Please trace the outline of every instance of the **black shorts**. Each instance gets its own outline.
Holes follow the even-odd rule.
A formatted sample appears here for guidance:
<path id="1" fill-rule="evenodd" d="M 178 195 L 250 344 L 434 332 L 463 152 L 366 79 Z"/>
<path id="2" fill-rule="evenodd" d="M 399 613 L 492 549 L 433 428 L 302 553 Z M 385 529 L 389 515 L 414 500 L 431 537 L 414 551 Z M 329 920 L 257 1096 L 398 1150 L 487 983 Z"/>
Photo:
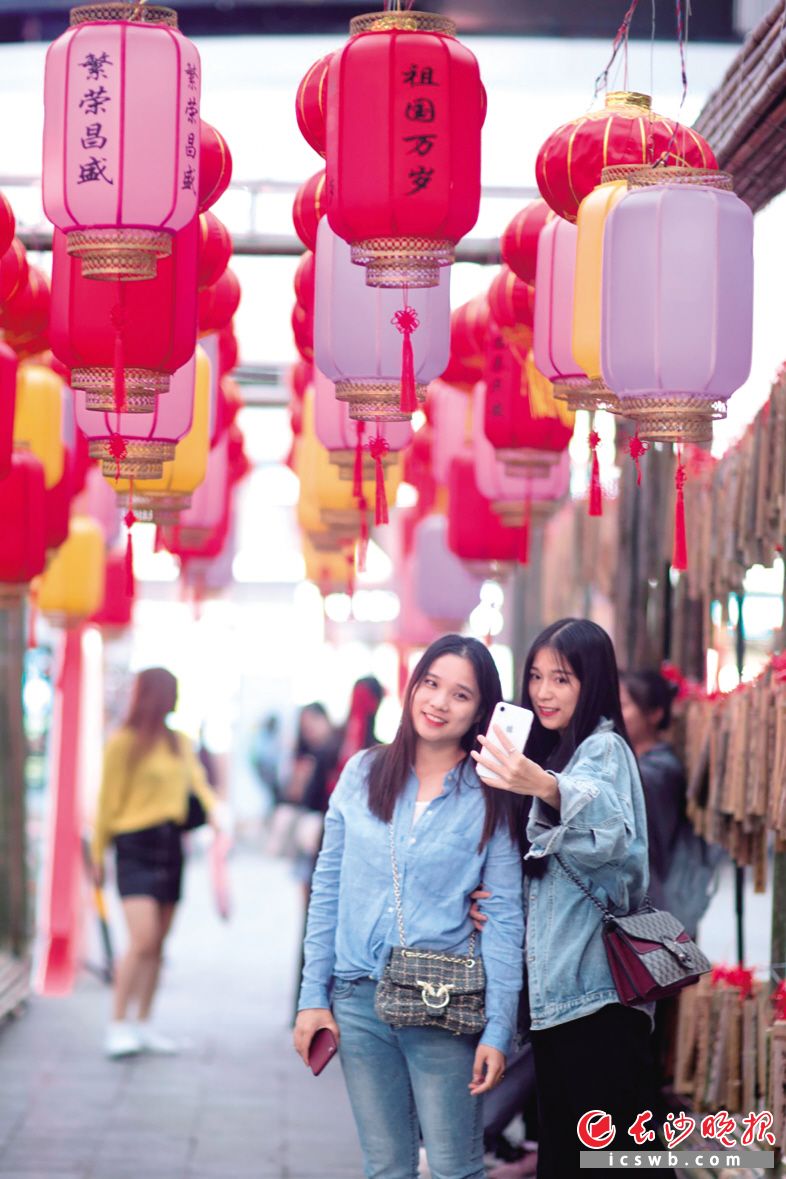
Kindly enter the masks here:
<path id="1" fill-rule="evenodd" d="M 183 864 L 183 856 L 180 827 L 172 821 L 132 832 L 118 834 L 114 838 L 116 853 L 116 868 L 118 889 L 121 897 L 148 896 L 164 904 L 175 904 L 180 900 Z"/>

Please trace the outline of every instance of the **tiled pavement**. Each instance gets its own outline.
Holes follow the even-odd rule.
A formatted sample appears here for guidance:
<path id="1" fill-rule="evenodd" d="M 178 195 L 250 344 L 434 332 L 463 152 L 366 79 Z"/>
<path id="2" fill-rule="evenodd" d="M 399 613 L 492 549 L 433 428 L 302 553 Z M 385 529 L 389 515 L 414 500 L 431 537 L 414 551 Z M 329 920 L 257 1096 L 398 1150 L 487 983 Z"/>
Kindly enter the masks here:
<path id="1" fill-rule="evenodd" d="M 237 851 L 231 864 L 235 914 L 227 925 L 213 913 L 206 862 L 198 857 L 189 865 L 186 898 L 169 946 L 157 1022 L 166 1031 L 189 1042 L 179 1057 L 141 1057 L 123 1062 L 106 1061 L 99 1050 L 109 999 L 106 987 L 85 973 L 73 995 L 61 999 L 33 998 L 23 1016 L 0 1029 L 0 1179 L 358 1179 L 362 1170 L 338 1062 L 315 1080 L 291 1050 L 289 1024 L 301 922 L 300 895 L 284 864 L 265 859 L 250 847 Z"/>

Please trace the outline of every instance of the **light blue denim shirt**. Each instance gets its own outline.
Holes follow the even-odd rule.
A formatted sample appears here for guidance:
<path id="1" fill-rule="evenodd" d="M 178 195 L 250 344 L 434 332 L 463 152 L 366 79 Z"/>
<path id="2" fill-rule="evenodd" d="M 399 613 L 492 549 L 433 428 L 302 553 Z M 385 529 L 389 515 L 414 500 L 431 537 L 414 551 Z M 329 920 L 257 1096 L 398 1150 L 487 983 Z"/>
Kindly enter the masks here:
<path id="1" fill-rule="evenodd" d="M 507 1053 L 514 1030 L 521 979 L 523 930 L 521 858 L 505 827 L 497 830 L 481 853 L 478 848 L 485 817 L 484 794 L 473 765 L 447 773 L 441 794 L 431 802 L 416 826 L 412 827 L 418 782 L 412 771 L 392 816 L 407 945 L 464 954 L 472 931 L 469 895 L 482 880 L 493 896 L 482 906 L 488 919 L 482 934 L 482 953 L 487 979 L 485 1007 L 488 1020 L 481 1041 Z M 323 845 L 316 865 L 309 908 L 299 1009 L 329 1006 L 330 979 L 380 978 L 392 947 L 399 944 L 394 898 L 388 827 L 370 812 L 367 802 L 367 774 L 374 753 L 359 753 L 348 762 L 331 797 L 326 819 Z"/>
<path id="2" fill-rule="evenodd" d="M 595 895 L 616 913 L 623 914 L 641 904 L 648 884 L 648 859 L 645 802 L 636 760 L 626 742 L 613 731 L 611 723 L 604 720 L 580 745 L 562 772 L 556 775 L 561 801 L 560 813 L 537 799 L 533 802 L 526 833 L 532 845 L 526 858 L 550 857 L 543 877 L 525 877 L 526 953 L 532 1030 L 544 1029 L 589 1014 L 618 1000 L 602 941 L 602 915 L 552 858 L 556 852 Z M 653 1005 L 642 1005 L 649 1014 Z"/>

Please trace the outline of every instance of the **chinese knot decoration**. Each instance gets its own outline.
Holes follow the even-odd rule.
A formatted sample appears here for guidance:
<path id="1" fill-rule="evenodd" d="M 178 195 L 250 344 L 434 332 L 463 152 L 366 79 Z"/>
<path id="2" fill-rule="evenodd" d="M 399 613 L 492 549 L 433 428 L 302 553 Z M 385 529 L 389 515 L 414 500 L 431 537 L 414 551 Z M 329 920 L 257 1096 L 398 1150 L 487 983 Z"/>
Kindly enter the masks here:
<path id="1" fill-rule="evenodd" d="M 99 279 L 138 279 L 155 277 L 158 258 L 170 255 L 173 233 L 192 221 L 197 211 L 200 157 L 200 61 L 196 48 L 177 30 L 177 17 L 172 9 L 112 2 L 102 6 L 89 5 L 71 10 L 69 29 L 50 46 L 46 58 L 43 199 L 46 216 L 67 235 L 69 253 L 81 258 L 84 276 Z"/>
<path id="2" fill-rule="evenodd" d="M 716 169 L 717 163 L 709 146 L 703 138 L 691 129 L 653 113 L 650 96 L 622 91 L 607 93 L 604 109 L 584 115 L 556 129 L 541 146 L 536 163 L 536 178 L 541 195 L 555 212 L 569 221 L 575 221 L 581 201 L 600 183 L 602 170 L 608 166 L 662 164 L 668 169 L 686 167 Z"/>
<path id="3" fill-rule="evenodd" d="M 480 134 L 485 112 L 485 98 L 476 58 L 455 39 L 455 25 L 447 18 L 411 10 L 369 14 L 352 19 L 348 44 L 331 56 L 327 77 L 326 161 L 328 217 L 333 230 L 351 245 L 353 262 L 366 267 L 366 281 L 370 286 L 426 287 L 438 284 L 440 267 L 453 263 L 455 243 L 475 225 L 480 197 Z"/>

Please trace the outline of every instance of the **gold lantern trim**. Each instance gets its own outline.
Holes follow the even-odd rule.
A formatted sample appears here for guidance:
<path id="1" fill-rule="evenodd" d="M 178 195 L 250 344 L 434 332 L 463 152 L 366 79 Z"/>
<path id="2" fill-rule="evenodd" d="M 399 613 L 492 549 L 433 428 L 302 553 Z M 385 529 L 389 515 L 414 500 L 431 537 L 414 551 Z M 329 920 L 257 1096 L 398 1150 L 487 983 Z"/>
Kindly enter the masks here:
<path id="1" fill-rule="evenodd" d="M 378 288 L 400 288 L 406 286 L 419 289 L 439 286 L 440 267 L 452 265 L 455 259 L 455 243 L 447 240 L 437 240 L 420 237 L 381 237 L 361 240 L 351 244 L 351 261 L 366 268 L 366 286 Z"/>
<path id="2" fill-rule="evenodd" d="M 67 251 L 70 255 L 81 259 L 81 270 L 83 277 L 102 281 L 140 281 L 156 278 L 158 259 L 170 256 L 172 248 L 172 237 L 168 232 L 134 228 L 121 227 L 117 228 L 92 228 L 88 230 L 72 230 L 67 233 Z"/>
<path id="3" fill-rule="evenodd" d="M 348 450 L 334 451 L 329 452 L 330 464 L 337 468 L 339 477 L 342 481 L 355 481 L 356 451 L 348 448 Z M 362 456 L 362 472 L 361 481 L 365 482 L 376 479 L 376 462 L 365 450 Z M 398 455 L 389 452 L 381 456 L 382 467 L 386 472 L 396 465 Z"/>
<path id="4" fill-rule="evenodd" d="M 411 413 L 401 410 L 401 386 L 399 381 L 385 381 L 363 382 L 352 380 L 336 381 L 335 394 L 337 400 L 348 402 L 349 418 L 355 421 L 410 421 Z M 425 403 L 427 388 L 426 384 L 416 383 L 416 397 L 419 404 Z"/>
<path id="5" fill-rule="evenodd" d="M 122 413 L 151 413 L 155 411 L 157 397 L 169 391 L 170 375 L 154 370 L 133 367 L 124 370 L 125 399 Z M 85 404 L 87 409 L 98 412 L 113 413 L 117 410 L 114 388 L 114 369 L 106 366 L 72 368 L 71 377 L 71 387 L 85 392 Z"/>
<path id="6" fill-rule="evenodd" d="M 175 10 L 164 6 L 148 5 L 143 0 L 139 3 L 130 3 L 114 2 L 78 6 L 70 10 L 69 23 L 71 27 L 86 23 L 121 21 L 178 28 L 178 16 Z"/>
<path id="7" fill-rule="evenodd" d="M 527 448 L 505 448 L 496 450 L 496 458 L 504 464 L 506 475 L 517 477 L 547 477 L 559 457 L 558 453 Z"/>

